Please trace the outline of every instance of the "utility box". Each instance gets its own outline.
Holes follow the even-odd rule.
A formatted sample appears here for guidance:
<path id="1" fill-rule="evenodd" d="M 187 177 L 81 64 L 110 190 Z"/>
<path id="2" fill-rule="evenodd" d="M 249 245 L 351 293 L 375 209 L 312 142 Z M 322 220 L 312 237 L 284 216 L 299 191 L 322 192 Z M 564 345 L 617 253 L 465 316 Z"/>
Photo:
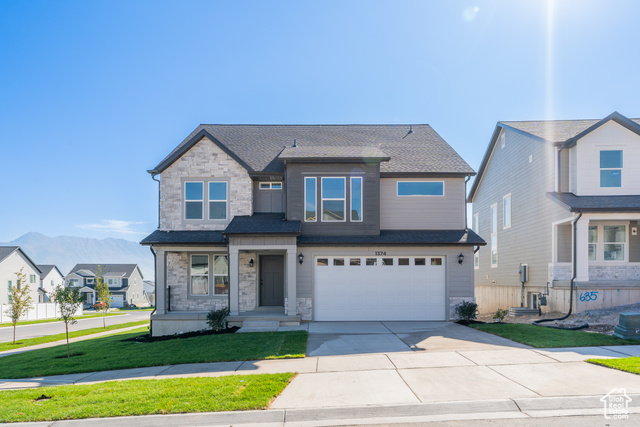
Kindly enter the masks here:
<path id="1" fill-rule="evenodd" d="M 539 295 L 538 300 L 539 306 L 546 306 L 547 304 L 547 299 L 546 295 L 540 294 Z"/>
<path id="2" fill-rule="evenodd" d="M 528 281 L 528 265 L 526 264 L 521 264 L 519 267 L 518 272 L 519 276 L 519 280 L 522 284 Z"/>

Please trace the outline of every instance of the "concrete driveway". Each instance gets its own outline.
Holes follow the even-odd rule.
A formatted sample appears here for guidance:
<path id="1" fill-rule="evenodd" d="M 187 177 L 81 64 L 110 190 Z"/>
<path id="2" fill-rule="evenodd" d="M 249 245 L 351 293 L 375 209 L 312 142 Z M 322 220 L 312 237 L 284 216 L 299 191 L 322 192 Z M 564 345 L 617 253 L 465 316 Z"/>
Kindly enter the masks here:
<path id="1" fill-rule="evenodd" d="M 450 322 L 313 322 L 308 325 L 309 337 L 306 356 L 324 356 L 406 352 L 410 351 L 423 352 L 454 351 L 461 350 L 483 350 L 513 348 L 528 348 L 530 347 L 503 338 Z"/>

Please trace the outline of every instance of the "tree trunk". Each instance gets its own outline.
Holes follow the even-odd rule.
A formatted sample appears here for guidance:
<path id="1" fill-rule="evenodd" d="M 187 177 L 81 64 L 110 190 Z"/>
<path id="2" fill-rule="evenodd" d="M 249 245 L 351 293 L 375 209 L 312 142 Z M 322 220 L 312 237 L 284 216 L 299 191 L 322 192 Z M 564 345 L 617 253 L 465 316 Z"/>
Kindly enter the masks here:
<path id="1" fill-rule="evenodd" d="M 17 323 L 18 322 L 14 323 L 13 328 L 13 343 L 15 346 L 16 342 L 16 329 Z"/>
<path id="2" fill-rule="evenodd" d="M 106 311 L 103 311 L 103 328 L 106 329 Z"/>
<path id="3" fill-rule="evenodd" d="M 67 354 L 68 358 L 70 358 L 69 341 L 68 327 L 68 323 L 65 322 L 66 333 L 67 349 Z"/>

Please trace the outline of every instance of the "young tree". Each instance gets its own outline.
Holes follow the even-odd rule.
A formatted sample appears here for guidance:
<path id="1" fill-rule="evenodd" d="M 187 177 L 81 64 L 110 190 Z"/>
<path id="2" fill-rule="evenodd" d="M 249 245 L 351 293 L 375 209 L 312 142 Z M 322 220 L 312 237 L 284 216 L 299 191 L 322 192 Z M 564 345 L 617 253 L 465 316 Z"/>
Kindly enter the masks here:
<path id="1" fill-rule="evenodd" d="M 67 356 L 70 357 L 69 342 L 69 333 L 68 328 L 69 324 L 73 324 L 77 323 L 75 316 L 76 311 L 83 302 L 82 297 L 78 289 L 67 286 L 64 287 L 58 286 L 53 293 L 54 302 L 60 306 L 60 315 L 59 319 L 65 322 L 67 346 Z"/>
<path id="2" fill-rule="evenodd" d="M 98 301 L 94 306 L 95 310 L 103 313 L 103 326 L 106 330 L 106 313 L 109 311 L 111 302 L 111 293 L 110 295 L 108 284 L 104 282 L 101 266 L 98 264 L 98 269 L 96 275 L 95 282 L 95 286 L 96 294 Z"/>
<path id="3" fill-rule="evenodd" d="M 32 305 L 32 298 L 29 293 L 30 290 L 26 278 L 26 274 L 23 273 L 23 267 L 20 271 L 15 273 L 17 277 L 16 284 L 18 286 L 12 286 L 10 296 L 9 307 L 6 311 L 6 314 L 10 316 L 13 326 L 13 344 L 16 344 L 16 327 L 20 318 L 24 316 Z"/>

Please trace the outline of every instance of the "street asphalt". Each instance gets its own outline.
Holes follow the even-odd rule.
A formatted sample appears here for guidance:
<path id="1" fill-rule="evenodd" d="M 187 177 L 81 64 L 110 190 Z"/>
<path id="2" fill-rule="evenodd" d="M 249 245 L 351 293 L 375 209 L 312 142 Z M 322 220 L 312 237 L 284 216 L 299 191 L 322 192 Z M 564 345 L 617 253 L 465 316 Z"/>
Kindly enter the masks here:
<path id="1" fill-rule="evenodd" d="M 629 400 L 627 425 L 638 425 L 640 409 L 640 376 L 589 364 L 583 361 L 591 357 L 606 358 L 640 355 L 640 345 L 557 349 L 535 349 L 466 327 L 446 322 L 381 322 L 337 323 L 308 323 L 309 337 L 308 356 L 304 359 L 270 360 L 179 365 L 18 380 L 0 380 L 0 390 L 62 384 L 81 384 L 138 378 L 157 379 L 177 377 L 210 376 L 284 372 L 300 373 L 266 411 L 131 417 L 32 424 L 37 426 L 105 425 L 112 426 L 213 425 L 310 426 L 407 424 L 508 419 L 514 422 L 495 425 L 554 425 L 543 421 L 563 416 L 568 425 L 622 425 L 604 418 L 602 397 L 609 393 L 624 394 Z M 586 424 L 568 424 L 580 420 Z"/>

